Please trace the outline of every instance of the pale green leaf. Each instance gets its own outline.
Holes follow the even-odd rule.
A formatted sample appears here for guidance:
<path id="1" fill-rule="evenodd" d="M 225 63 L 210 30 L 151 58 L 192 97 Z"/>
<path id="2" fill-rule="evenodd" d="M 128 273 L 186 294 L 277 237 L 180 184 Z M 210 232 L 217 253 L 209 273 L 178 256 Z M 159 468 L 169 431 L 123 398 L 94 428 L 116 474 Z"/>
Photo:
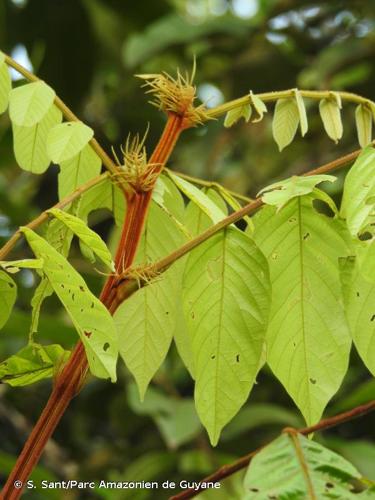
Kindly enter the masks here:
<path id="1" fill-rule="evenodd" d="M 101 160 L 89 145 L 86 145 L 77 155 L 70 159 L 65 161 L 61 161 L 60 166 L 60 172 L 58 176 L 58 192 L 60 200 L 64 198 L 73 192 L 81 185 L 87 182 L 100 174 L 101 168 Z"/>
<path id="2" fill-rule="evenodd" d="M 213 223 L 217 223 L 225 217 L 225 214 L 219 209 L 217 205 L 210 200 L 202 191 L 184 179 L 173 173 L 169 171 L 168 174 L 173 181 L 180 190 L 192 201 L 199 206 L 202 211 L 206 213 Z"/>
<path id="3" fill-rule="evenodd" d="M 143 400 L 148 384 L 164 360 L 170 345 L 174 331 L 177 326 L 177 305 L 181 300 L 181 274 L 179 270 L 181 265 L 178 261 L 174 266 L 139 290 L 119 306 L 114 315 L 114 320 L 119 333 L 120 343 L 120 354 L 128 368 L 135 378 L 141 399 Z M 147 263 L 156 261 L 165 256 L 182 244 L 184 240 L 181 232 L 165 211 L 152 201 L 147 219 L 145 228 L 135 260 L 135 265 L 143 266 Z M 168 188 L 171 192 L 169 201 L 165 200 L 166 206 L 177 217 L 181 218 L 183 210 L 183 199 L 171 182 Z"/>
<path id="4" fill-rule="evenodd" d="M 40 174 L 44 173 L 50 164 L 50 159 L 47 153 L 47 136 L 52 127 L 60 123 L 62 119 L 62 113 L 56 106 L 52 105 L 42 119 L 32 126 L 20 126 L 13 123 L 14 149 L 16 160 L 20 167 L 35 174 Z"/>
<path id="5" fill-rule="evenodd" d="M 178 309 L 177 313 L 181 319 L 177 323 L 174 335 L 174 338 L 178 352 L 180 356 L 192 377 L 195 378 L 194 362 L 190 336 L 188 332 L 186 323 L 183 319 L 183 308 L 181 303 L 177 304 Z M 192 201 L 188 203 L 186 210 L 185 221 L 186 226 L 192 237 L 197 235 L 212 225 L 212 220 Z M 228 211 L 227 207 L 223 199 L 214 188 L 203 187 L 201 191 L 217 205 L 218 207 L 224 214 L 226 216 Z M 186 264 L 186 256 L 182 261 L 182 268 L 184 268 Z"/>
<path id="6" fill-rule="evenodd" d="M 270 299 L 268 268 L 264 257 L 251 239 L 243 233 L 232 228 L 226 228 L 195 249 L 190 253 L 184 273 L 183 290 L 184 312 L 191 342 L 196 383 L 195 388 L 195 402 L 200 419 L 207 430 L 213 445 L 217 443 L 222 429 L 238 411 L 245 402 L 254 383 L 259 367 L 263 346 Z"/>
<path id="7" fill-rule="evenodd" d="M 275 375 L 282 383 L 299 408 L 308 423 L 312 424 L 318 421 L 327 403 L 338 389 L 347 370 L 350 347 L 351 343 L 345 318 L 339 279 L 338 258 L 350 254 L 343 225 L 336 220 L 316 212 L 312 205 L 313 196 L 292 199 L 279 213 L 274 207 L 266 207 L 260 210 L 254 218 L 255 227 L 254 238 L 268 260 L 271 274 L 272 294 L 272 303 L 267 335 L 267 361 Z"/>
<path id="8" fill-rule="evenodd" d="M 259 116 L 251 121 L 254 123 L 261 121 L 263 119 L 263 115 L 267 112 L 267 109 L 265 104 L 258 96 L 254 95 L 252 91 L 250 91 L 250 97 L 252 105 Z"/>
<path id="9" fill-rule="evenodd" d="M 153 418 L 160 432 L 168 447 L 174 449 L 186 442 L 190 441 L 194 437 L 202 430 L 201 426 L 195 410 L 194 401 L 188 398 L 178 399 L 168 396 L 151 386 L 148 390 L 143 403 L 139 402 L 136 385 L 129 383 L 128 390 L 128 399 L 129 405 L 136 414 L 141 415 L 147 415 Z"/>
<path id="10" fill-rule="evenodd" d="M 340 212 L 341 216 L 346 219 L 348 228 L 352 236 L 356 236 L 362 232 L 368 224 L 374 222 L 375 218 L 375 151 L 373 147 L 366 147 L 362 152 L 349 171 L 345 179 L 343 195 Z"/>
<path id="11" fill-rule="evenodd" d="M 43 273 L 41 280 L 38 285 L 31 300 L 31 304 L 32 310 L 30 327 L 29 332 L 29 340 L 31 343 L 33 342 L 34 334 L 38 331 L 40 312 L 43 301 L 53 293 L 53 289 L 47 277 Z"/>
<path id="12" fill-rule="evenodd" d="M 47 138 L 47 152 L 50 159 L 55 163 L 60 163 L 71 159 L 79 153 L 93 137 L 93 130 L 81 122 L 67 122 L 54 126 L 50 131 Z"/>
<path id="13" fill-rule="evenodd" d="M 306 110 L 304 103 L 303 98 L 299 90 L 298 89 L 294 89 L 294 95 L 296 100 L 299 116 L 299 120 L 301 132 L 302 137 L 303 135 L 304 137 L 308 130 L 308 124 Z"/>
<path id="14" fill-rule="evenodd" d="M 20 259 L 22 260 L 6 261 L 0 261 L 0 267 L 5 270 L 9 273 L 15 273 L 24 268 L 33 269 L 41 269 L 43 265 L 42 259 Z"/>
<path id="15" fill-rule="evenodd" d="M 0 113 L 3 113 L 7 109 L 9 100 L 9 94 L 11 90 L 11 80 L 7 64 L 5 63 L 5 59 L 4 54 L 0 52 Z"/>
<path id="16" fill-rule="evenodd" d="M 359 144 L 363 148 L 367 146 L 371 142 L 372 138 L 372 114 L 371 110 L 368 105 L 364 104 L 360 104 L 356 107 L 355 114 L 355 119 L 356 125 Z"/>
<path id="17" fill-rule="evenodd" d="M 252 109 L 250 104 L 245 104 L 243 105 L 235 108 L 227 112 L 224 122 L 224 127 L 229 128 L 234 124 L 237 123 L 242 117 L 247 122 L 249 121 L 252 113 Z"/>
<path id="18" fill-rule="evenodd" d="M 326 499 L 348 500 L 358 498 L 353 491 L 352 479 L 359 480 L 361 476 L 354 466 L 337 454 L 317 443 L 299 434 L 292 435 L 288 434 L 283 434 L 260 451 L 252 460 L 247 471 L 244 482 L 246 493 L 243 500 L 269 500 L 270 498 L 303 500 L 307 499 L 311 500 Z"/>
<path id="19" fill-rule="evenodd" d="M 320 100 L 319 107 L 320 115 L 325 129 L 328 136 L 336 143 L 340 140 L 343 134 L 343 127 L 341 117 L 341 102 L 337 99 L 336 94 L 331 97 Z"/>
<path id="20" fill-rule="evenodd" d="M 372 269 L 361 271 L 359 264 L 353 256 L 340 260 L 341 270 L 341 281 L 343 288 L 345 303 L 345 311 L 353 341 L 360 356 L 371 373 L 375 376 L 375 278 L 374 265 L 372 262 Z M 374 255 L 374 243 L 372 243 L 372 258 Z"/>
<path id="21" fill-rule="evenodd" d="M 273 136 L 280 150 L 281 151 L 292 142 L 297 130 L 300 118 L 296 100 L 291 98 L 284 98 L 278 100 L 276 104 L 272 124 L 272 128 Z"/>
<path id="22" fill-rule="evenodd" d="M 8 384 L 12 386 L 23 386 L 31 384 L 43 379 L 52 377 L 55 369 L 62 365 L 69 357 L 69 351 L 65 351 L 60 345 L 51 345 L 43 346 L 36 344 L 29 344 L 14 355 L 0 363 L 0 382 Z"/>
<path id="23" fill-rule="evenodd" d="M 266 204 L 276 206 L 280 210 L 287 202 L 296 197 L 311 193 L 317 184 L 328 181 L 332 182 L 336 181 L 336 177 L 329 175 L 315 175 L 311 176 L 293 176 L 283 181 L 274 183 L 262 189 L 257 196 L 262 195 L 262 201 Z"/>
<path id="24" fill-rule="evenodd" d="M 100 236 L 88 227 L 81 219 L 59 209 L 55 208 L 48 210 L 48 213 L 61 221 L 82 241 L 87 245 L 96 256 L 114 272 L 115 270 L 112 256 L 105 243 Z"/>
<path id="25" fill-rule="evenodd" d="M 11 120 L 16 125 L 21 126 L 30 127 L 41 121 L 51 107 L 55 98 L 55 91 L 45 83 L 41 81 L 25 84 L 11 90 L 9 96 L 9 112 Z"/>
<path id="26" fill-rule="evenodd" d="M 22 229 L 29 244 L 35 255 L 45 261 L 43 270 L 55 292 L 66 309 L 84 345 L 87 355 L 89 366 L 92 374 L 100 378 L 106 378 L 110 377 L 112 381 L 116 381 L 116 365 L 118 353 L 118 341 L 117 334 L 113 319 L 103 304 L 91 293 L 82 277 L 74 269 L 65 258 L 52 247 L 42 238 L 28 228 L 24 227 Z"/>
<path id="27" fill-rule="evenodd" d="M 4 326 L 8 319 L 10 315 L 16 299 L 17 293 L 17 289 L 16 284 L 12 278 L 7 274 L 3 271 L 0 270 L 0 329 Z"/>

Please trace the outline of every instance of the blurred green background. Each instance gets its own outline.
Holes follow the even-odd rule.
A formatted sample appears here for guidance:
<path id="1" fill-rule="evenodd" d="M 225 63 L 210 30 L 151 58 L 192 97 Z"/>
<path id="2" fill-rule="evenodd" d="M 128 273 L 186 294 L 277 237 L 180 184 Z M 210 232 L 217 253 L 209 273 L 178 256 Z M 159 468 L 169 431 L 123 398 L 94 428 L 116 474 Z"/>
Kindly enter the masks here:
<path id="1" fill-rule="evenodd" d="M 0 48 L 48 82 L 81 119 L 94 129 L 97 138 L 109 153 L 112 145 L 117 150 L 129 132 L 143 132 L 150 123 L 147 147 L 151 151 L 162 129 L 165 117 L 149 104 L 134 74 L 191 69 L 194 55 L 197 59 L 196 85 L 199 97 L 210 107 L 248 93 L 293 88 L 349 90 L 375 100 L 375 4 L 373 0 L 309 2 L 292 0 L 142 0 L 0 0 Z M 153 382 L 143 407 L 139 403 L 131 379 L 122 364 L 116 386 L 93 380 L 71 404 L 46 451 L 36 473 L 39 478 L 94 480 L 162 480 L 198 479 L 220 466 L 274 438 L 285 425 L 302 425 L 302 420 L 287 394 L 267 369 L 262 370 L 248 403 L 226 428 L 217 448 L 212 449 L 193 409 L 193 384 L 173 349 Z M 354 120 L 354 106 L 344 105 L 344 137 L 337 146 L 324 134 L 316 104 L 308 103 L 309 128 L 306 138 L 297 140 L 280 154 L 271 136 L 271 107 L 264 121 L 252 125 L 241 123 L 226 130 L 221 119 L 183 134 L 170 162 L 171 168 L 203 178 L 218 181 L 229 188 L 251 196 L 274 180 L 301 172 L 358 148 Z M 58 167 L 51 167 L 44 176 L 34 176 L 17 168 L 13 153 L 11 131 L 7 114 L 0 116 L 0 239 L 2 243 L 19 226 L 55 202 Z M 52 384 L 47 381 L 23 389 L 0 385 L 0 485 L 4 479 L 47 398 Z M 374 418 L 370 415 L 316 437 L 351 460 L 365 476 L 375 480 Z M 0 335 L 0 360 L 14 353 L 26 343 L 30 319 L 30 300 L 36 277 L 27 269 L 18 274 L 19 298 L 13 315 Z M 340 392 L 329 405 L 326 416 L 375 398 L 375 384 L 353 351 L 351 365 Z M 77 339 L 56 299 L 51 297 L 44 305 L 39 338 L 41 342 L 59 342 L 69 349 Z M 122 491 L 70 492 L 42 491 L 25 494 L 25 498 L 166 498 L 175 491 Z M 70 258 L 94 291 L 99 291 L 103 278 L 84 261 L 75 247 Z M 237 474 L 223 484 L 221 489 L 200 497 L 218 499 L 239 498 L 242 474 Z M 106 213 L 96 212 L 90 221 L 104 237 L 109 236 L 112 222 Z M 330 193 L 339 201 L 344 171 Z M 26 254 L 22 245 L 14 253 L 15 258 Z"/>

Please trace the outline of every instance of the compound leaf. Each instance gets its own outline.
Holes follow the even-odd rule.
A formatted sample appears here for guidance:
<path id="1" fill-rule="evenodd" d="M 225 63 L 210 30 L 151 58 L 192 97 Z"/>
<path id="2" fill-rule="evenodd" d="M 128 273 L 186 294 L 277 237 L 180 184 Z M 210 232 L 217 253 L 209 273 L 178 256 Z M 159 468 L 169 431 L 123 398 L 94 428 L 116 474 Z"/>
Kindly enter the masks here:
<path id="1" fill-rule="evenodd" d="M 41 81 L 26 84 L 11 90 L 9 94 L 9 112 L 11 120 L 15 125 L 27 127 L 31 127 L 42 120 L 49 110 L 52 105 L 55 98 L 55 91 L 45 83 Z"/>
<path id="2" fill-rule="evenodd" d="M 217 443 L 222 429 L 238 411 L 245 402 L 253 385 L 259 368 L 262 352 L 269 306 L 270 292 L 268 270 L 266 260 L 253 241 L 244 233 L 230 227 L 215 235 L 190 253 L 184 273 L 183 290 L 183 305 L 191 343 L 196 383 L 195 388 L 195 402 L 200 419 L 207 430 L 213 445 Z"/>
<path id="3" fill-rule="evenodd" d="M 62 119 L 62 113 L 56 106 L 52 105 L 42 119 L 32 126 L 19 126 L 13 122 L 14 149 L 16 160 L 20 167 L 25 170 L 35 174 L 41 174 L 46 171 L 50 163 L 50 159 L 47 153 L 47 137 L 50 130 L 54 126 L 60 123 Z"/>
<path id="4" fill-rule="evenodd" d="M 60 166 L 60 172 L 58 176 L 58 192 L 60 200 L 64 198 L 73 192 L 81 185 L 87 182 L 100 174 L 101 168 L 101 160 L 89 145 L 86 145 L 78 154 L 69 160 L 61 161 Z"/>
<path id="5" fill-rule="evenodd" d="M 10 315 L 16 299 L 17 293 L 17 289 L 16 284 L 12 278 L 5 272 L 0 270 L 0 329 L 4 326 L 8 319 Z"/>
<path id="6" fill-rule="evenodd" d="M 252 460 L 247 471 L 244 482 L 246 493 L 244 500 L 267 500 L 271 498 L 306 499 L 312 500 L 333 498 L 345 500 L 355 499 L 359 496 L 352 492 L 353 486 L 350 482 L 355 479 L 359 480 L 361 476 L 354 466 L 337 454 L 317 443 L 299 434 L 284 434 L 279 437 L 261 450 Z"/>
<path id="7" fill-rule="evenodd" d="M 278 146 L 281 152 L 285 147 L 291 143 L 296 133 L 300 119 L 299 114 L 299 110 L 295 99 L 291 98 L 282 98 L 277 101 L 275 108 L 272 124 L 272 128 L 273 136 Z"/>
<path id="8" fill-rule="evenodd" d="M 51 160 L 55 163 L 59 163 L 71 159 L 79 153 L 93 137 L 93 130 L 81 122 L 67 122 L 54 126 L 50 131 L 47 138 L 47 152 Z"/>
<path id="9" fill-rule="evenodd" d="M 128 368 L 135 378 L 141 399 L 143 400 L 148 384 L 164 360 L 170 345 L 177 321 L 177 305 L 180 301 L 181 273 L 177 271 L 179 262 L 152 282 L 139 290 L 131 297 L 120 305 L 114 315 L 114 319 L 119 333 L 120 341 L 120 354 Z M 174 222 L 162 208 L 152 201 L 143 236 L 136 257 L 135 263 L 143 266 L 148 262 L 153 262 L 168 254 L 183 243 L 183 235 Z M 183 212 L 183 200 L 177 189 L 170 181 L 170 200 L 165 199 L 165 203 L 171 213 L 180 220 Z"/>
<path id="10" fill-rule="evenodd" d="M 349 171 L 345 179 L 343 195 L 340 212 L 341 216 L 346 219 L 347 226 L 352 236 L 356 236 L 365 230 L 368 225 L 375 220 L 374 216 L 375 200 L 375 149 L 372 147 L 366 147 L 362 152 Z"/>
<path id="11" fill-rule="evenodd" d="M 11 80 L 7 64 L 6 65 L 4 53 L 0 52 L 0 114 L 7 110 L 9 99 L 9 93 L 11 90 Z"/>
<path id="12" fill-rule="evenodd" d="M 234 124 L 237 123 L 242 117 L 247 122 L 249 121 L 252 113 L 252 109 L 250 104 L 245 104 L 243 105 L 235 108 L 227 112 L 224 122 L 224 127 L 229 128 Z"/>
<path id="13" fill-rule="evenodd" d="M 371 142 L 372 138 L 372 114 L 371 110 L 368 105 L 364 104 L 360 104 L 356 107 L 355 114 L 355 119 L 359 144 L 363 148 L 367 146 Z"/>
<path id="14" fill-rule="evenodd" d="M 93 253 L 95 255 L 114 272 L 115 270 L 112 256 L 105 243 L 98 234 L 88 227 L 82 219 L 56 208 L 53 208 L 47 211 L 64 224 L 84 243 L 88 246 Z"/>
<path id="15" fill-rule="evenodd" d="M 25 386 L 46 378 L 50 378 L 53 374 L 55 367 L 63 364 L 68 359 L 70 352 L 66 351 L 59 345 L 51 345 L 43 346 L 36 344 L 29 344 L 14 355 L 0 363 L 0 382 L 8 384 L 12 386 Z"/>
<path id="16" fill-rule="evenodd" d="M 116 365 L 118 353 L 118 343 L 117 334 L 113 319 L 103 304 L 91 293 L 83 279 L 62 255 L 55 250 L 49 243 L 30 229 L 23 227 L 22 229 L 31 248 L 37 257 L 43 259 L 44 263 L 43 270 L 55 292 L 67 311 L 84 345 L 86 351 L 90 369 L 93 374 L 101 379 L 110 377 L 112 381 L 116 381 Z"/>
<path id="17" fill-rule="evenodd" d="M 339 277 L 338 257 L 350 255 L 350 251 L 341 232 L 344 228 L 337 220 L 318 214 L 312 206 L 313 194 L 304 197 L 294 198 L 278 213 L 274 207 L 264 207 L 254 218 L 255 228 L 254 239 L 267 258 L 270 267 L 272 290 L 272 303 L 267 335 L 267 362 L 276 376 L 282 383 L 301 411 L 306 421 L 310 424 L 315 423 L 320 417 L 327 403 L 339 387 L 347 369 L 350 346 L 350 339 L 344 313 Z"/>
<path id="18" fill-rule="evenodd" d="M 327 134 L 336 144 L 340 140 L 343 134 L 343 127 L 341 117 L 341 102 L 338 95 L 334 94 L 332 97 L 326 98 L 321 100 L 319 104 L 319 109 L 322 121 Z"/>

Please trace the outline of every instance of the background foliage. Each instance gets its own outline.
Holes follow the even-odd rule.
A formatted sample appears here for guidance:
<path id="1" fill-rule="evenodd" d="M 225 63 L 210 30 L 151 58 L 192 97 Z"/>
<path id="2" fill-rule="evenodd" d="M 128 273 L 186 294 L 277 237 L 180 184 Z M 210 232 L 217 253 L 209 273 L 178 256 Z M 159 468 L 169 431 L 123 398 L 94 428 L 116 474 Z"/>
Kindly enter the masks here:
<path id="1" fill-rule="evenodd" d="M 112 144 L 116 150 L 129 132 L 144 132 L 147 122 L 151 123 L 147 146 L 150 151 L 163 125 L 163 116 L 148 104 L 134 73 L 174 72 L 176 67 L 190 68 L 195 53 L 198 62 L 197 83 L 199 96 L 210 105 L 245 94 L 250 90 L 259 92 L 297 87 L 350 90 L 375 99 L 374 32 L 374 11 L 372 2 L 361 0 L 346 2 L 309 2 L 289 0 L 174 0 L 142 3 L 114 0 L 72 0 L 50 1 L 0 0 L 0 48 L 23 63 L 27 62 L 92 129 L 108 151 Z M 192 381 L 173 350 L 155 379 L 141 407 L 133 382 L 122 364 L 117 386 L 96 380 L 90 383 L 70 407 L 47 450 L 38 472 L 45 478 L 164 480 L 196 479 L 220 465 L 275 437 L 284 425 L 301 425 L 301 419 L 282 387 L 267 370 L 263 370 L 248 402 L 224 431 L 218 447 L 212 450 L 196 416 L 192 399 Z M 305 138 L 296 140 L 280 154 L 271 136 L 271 121 L 267 117 L 258 124 L 247 125 L 242 122 L 227 130 L 218 121 L 188 132 L 183 136 L 170 165 L 177 170 L 223 183 L 227 187 L 252 196 L 262 187 L 280 178 L 295 174 L 357 148 L 353 106 L 344 108 L 344 137 L 337 146 L 323 133 L 317 109 L 309 111 L 309 132 Z M 12 145 L 12 134 L 7 115 L 2 115 L 0 121 L 0 237 L 5 240 L 17 227 L 54 203 L 57 197 L 57 168 L 50 168 L 45 176 L 37 177 L 17 168 Z M 50 382 L 43 382 L 31 387 L 13 389 L 0 385 L 0 482 L 4 479 L 49 394 Z M 318 436 L 319 440 L 352 461 L 365 476 L 375 479 L 375 459 L 374 432 L 370 416 Z M 17 308 L 1 334 L 0 359 L 7 357 L 25 345 L 30 319 L 29 305 L 34 276 L 25 268 L 18 277 L 19 291 Z M 327 409 L 327 415 L 346 409 L 374 397 L 375 384 L 353 352 L 350 368 L 342 387 Z M 46 300 L 39 339 L 71 348 L 77 336 L 54 297 Z M 81 258 L 77 248 L 71 260 L 93 291 L 99 291 L 103 279 Z M 90 222 L 105 239 L 113 233 L 105 210 L 92 214 Z M 242 478 L 237 473 L 213 498 L 235 498 Z M 338 202 L 341 197 L 340 182 L 328 189 Z M 145 494 L 131 491 L 131 498 L 148 498 Z M 97 491 L 91 498 L 102 498 Z M 117 498 L 128 498 L 120 492 Z"/>

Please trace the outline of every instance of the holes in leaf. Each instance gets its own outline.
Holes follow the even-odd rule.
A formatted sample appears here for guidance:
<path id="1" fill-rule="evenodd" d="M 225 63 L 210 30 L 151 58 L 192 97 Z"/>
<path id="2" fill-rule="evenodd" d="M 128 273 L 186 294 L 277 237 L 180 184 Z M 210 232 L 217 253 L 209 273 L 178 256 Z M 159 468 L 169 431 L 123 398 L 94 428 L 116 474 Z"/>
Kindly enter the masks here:
<path id="1" fill-rule="evenodd" d="M 108 349 L 109 349 L 110 345 L 107 341 L 103 346 L 103 349 L 105 353 Z"/>
<path id="2" fill-rule="evenodd" d="M 316 379 L 311 378 L 309 379 L 310 381 L 314 386 L 316 383 Z"/>
<path id="3" fill-rule="evenodd" d="M 356 295 L 358 297 L 360 297 L 360 294 L 357 290 Z"/>
<path id="4" fill-rule="evenodd" d="M 325 484 L 326 488 L 334 488 L 334 484 L 333 484 L 329 482 L 328 482 Z"/>
<path id="5" fill-rule="evenodd" d="M 211 358 L 211 359 L 215 359 L 216 357 L 216 355 L 212 355 Z"/>
<path id="6" fill-rule="evenodd" d="M 259 492 L 259 489 L 257 488 L 249 488 L 249 491 L 254 492 Z"/>
<path id="7" fill-rule="evenodd" d="M 8 284 L 10 288 L 14 288 L 14 284 L 12 283 L 8 283 Z"/>
<path id="8" fill-rule="evenodd" d="M 240 356 L 238 353 L 236 356 L 236 362 L 239 363 L 240 361 Z"/>
<path id="9" fill-rule="evenodd" d="M 90 331 L 84 331 L 84 335 L 88 338 L 90 338 L 92 334 L 92 332 Z"/>
<path id="10" fill-rule="evenodd" d="M 82 292 L 84 292 L 84 287 L 82 285 L 79 287 Z"/>
<path id="11" fill-rule="evenodd" d="M 304 240 L 305 240 L 310 237 L 310 233 L 308 232 L 304 234 L 303 239 Z"/>
<path id="12" fill-rule="evenodd" d="M 370 320 L 372 323 L 375 319 L 375 314 L 373 314 L 370 319 Z"/>
<path id="13" fill-rule="evenodd" d="M 90 307 L 93 308 L 94 308 L 94 302 L 92 302 Z"/>
<path id="14" fill-rule="evenodd" d="M 294 217 L 290 217 L 292 218 L 289 218 L 288 222 L 291 223 L 296 222 L 296 218 Z"/>
<path id="15" fill-rule="evenodd" d="M 166 311 L 165 314 L 168 315 L 169 315 L 169 311 Z"/>

